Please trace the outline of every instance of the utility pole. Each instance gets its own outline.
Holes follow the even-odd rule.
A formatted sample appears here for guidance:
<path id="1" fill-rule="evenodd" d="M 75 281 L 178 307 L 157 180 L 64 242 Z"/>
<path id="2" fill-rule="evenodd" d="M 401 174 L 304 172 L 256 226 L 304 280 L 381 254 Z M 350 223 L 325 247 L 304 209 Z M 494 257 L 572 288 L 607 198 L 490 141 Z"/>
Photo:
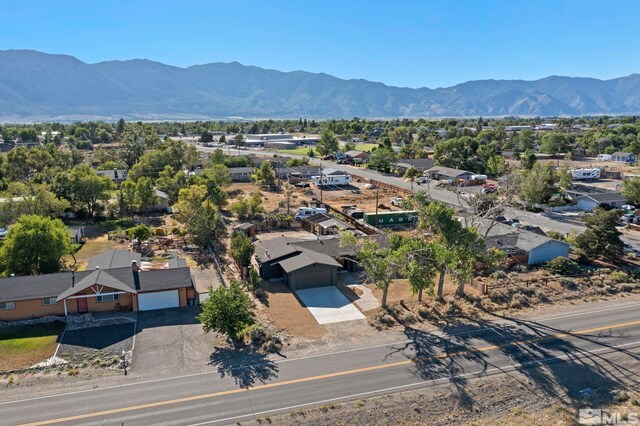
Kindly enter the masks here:
<path id="1" fill-rule="evenodd" d="M 378 215 L 379 197 L 379 187 L 380 186 L 376 185 L 376 211 L 375 220 L 376 226 L 377 228 L 379 224 Z"/>
<path id="2" fill-rule="evenodd" d="M 320 201 L 322 204 L 323 200 L 323 171 L 322 166 L 323 168 L 322 161 L 321 159 L 320 166 L 320 178 L 319 182 L 320 190 Z"/>

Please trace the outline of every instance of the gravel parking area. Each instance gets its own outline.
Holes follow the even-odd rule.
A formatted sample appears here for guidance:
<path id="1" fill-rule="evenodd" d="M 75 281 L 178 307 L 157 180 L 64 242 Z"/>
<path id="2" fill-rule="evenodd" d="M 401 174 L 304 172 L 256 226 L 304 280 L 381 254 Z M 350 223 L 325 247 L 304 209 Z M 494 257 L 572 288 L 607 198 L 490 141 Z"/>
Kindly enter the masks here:
<path id="1" fill-rule="evenodd" d="M 83 328 L 72 330 L 67 330 L 62 337 L 61 344 L 57 356 L 66 360 L 71 363 L 78 364 L 94 365 L 104 367 L 118 364 L 121 355 L 123 351 L 131 351 L 133 346 L 133 338 L 135 331 L 135 321 L 125 323 Z"/>

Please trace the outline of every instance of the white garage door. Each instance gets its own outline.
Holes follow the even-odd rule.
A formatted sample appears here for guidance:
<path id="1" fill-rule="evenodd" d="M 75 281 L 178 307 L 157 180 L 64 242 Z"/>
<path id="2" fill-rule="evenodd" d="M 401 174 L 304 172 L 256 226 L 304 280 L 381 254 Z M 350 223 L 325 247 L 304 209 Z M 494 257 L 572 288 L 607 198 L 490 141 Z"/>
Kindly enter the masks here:
<path id="1" fill-rule="evenodd" d="M 178 290 L 170 290 L 172 291 L 167 291 L 139 294 L 138 296 L 139 310 L 144 311 L 168 308 L 179 307 L 179 294 Z"/>

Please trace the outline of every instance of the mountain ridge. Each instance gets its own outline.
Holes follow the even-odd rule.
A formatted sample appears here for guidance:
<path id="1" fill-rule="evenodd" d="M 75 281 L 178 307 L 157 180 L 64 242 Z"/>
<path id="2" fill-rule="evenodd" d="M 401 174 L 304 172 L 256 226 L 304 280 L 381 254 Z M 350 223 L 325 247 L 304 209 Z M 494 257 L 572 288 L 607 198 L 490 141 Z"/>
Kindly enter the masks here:
<path id="1" fill-rule="evenodd" d="M 233 62 L 217 62 L 179 67 L 147 59 L 111 60 L 88 64 L 70 55 L 45 53 L 32 50 L 0 50 L 0 121 L 98 119 L 110 120 L 120 118 L 145 120 L 251 118 L 350 118 L 356 116 L 366 118 L 507 116 L 544 116 L 618 114 L 640 113 L 640 73 L 604 80 L 587 77 L 550 76 L 536 80 L 473 80 L 448 87 L 434 89 L 398 87 L 362 79 L 343 79 L 324 73 L 316 73 L 300 70 L 286 72 Z"/>

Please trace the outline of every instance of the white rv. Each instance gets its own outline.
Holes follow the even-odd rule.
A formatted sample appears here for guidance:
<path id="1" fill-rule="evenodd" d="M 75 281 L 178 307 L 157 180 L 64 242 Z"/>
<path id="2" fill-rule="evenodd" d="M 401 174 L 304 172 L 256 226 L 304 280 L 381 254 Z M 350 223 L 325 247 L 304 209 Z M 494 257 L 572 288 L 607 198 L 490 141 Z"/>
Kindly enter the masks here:
<path id="1" fill-rule="evenodd" d="M 586 180 L 599 179 L 601 175 L 601 169 L 597 168 L 585 168 L 581 169 L 575 169 L 571 170 L 572 180 Z"/>
<path id="2" fill-rule="evenodd" d="M 346 174 L 344 175 L 332 175 L 312 176 L 311 179 L 313 183 L 317 186 L 342 186 L 350 184 L 352 181 L 352 177 Z"/>
<path id="3" fill-rule="evenodd" d="M 328 213 L 326 208 L 312 207 L 302 207 L 297 210 L 297 211 L 295 215 L 295 219 L 298 220 L 305 219 L 320 213 L 324 214 Z"/>
<path id="4" fill-rule="evenodd" d="M 597 160 L 600 161 L 611 161 L 612 159 L 612 155 L 610 154 L 598 154 L 597 156 Z"/>

